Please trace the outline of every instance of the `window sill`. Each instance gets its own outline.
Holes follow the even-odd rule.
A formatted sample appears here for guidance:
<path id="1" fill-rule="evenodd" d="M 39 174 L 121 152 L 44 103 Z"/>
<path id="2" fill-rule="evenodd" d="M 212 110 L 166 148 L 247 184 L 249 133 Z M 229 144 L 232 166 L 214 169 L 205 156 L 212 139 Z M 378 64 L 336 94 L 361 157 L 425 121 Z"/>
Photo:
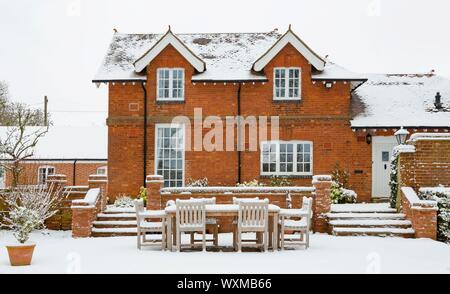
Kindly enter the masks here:
<path id="1" fill-rule="evenodd" d="M 158 98 L 157 97 L 156 102 L 161 104 L 174 103 L 185 103 L 185 99 L 169 99 L 171 98 L 167 99 Z"/>
<path id="2" fill-rule="evenodd" d="M 273 101 L 274 102 L 293 102 L 298 103 L 302 101 L 302 99 L 300 98 L 275 98 L 274 96 Z"/>
<path id="3" fill-rule="evenodd" d="M 291 179 L 312 179 L 313 175 L 278 175 L 274 174 L 272 175 L 260 175 L 259 177 L 262 179 L 268 179 L 274 177 L 286 178 Z"/>

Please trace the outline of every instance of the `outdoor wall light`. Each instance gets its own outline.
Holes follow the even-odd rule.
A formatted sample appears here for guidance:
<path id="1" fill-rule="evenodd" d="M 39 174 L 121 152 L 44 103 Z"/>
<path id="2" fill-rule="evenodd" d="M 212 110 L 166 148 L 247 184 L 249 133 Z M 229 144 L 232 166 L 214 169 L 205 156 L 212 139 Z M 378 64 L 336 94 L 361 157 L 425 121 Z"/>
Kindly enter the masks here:
<path id="1" fill-rule="evenodd" d="M 372 141 L 372 135 L 371 134 L 367 134 L 366 137 L 366 143 L 370 145 Z"/>
<path id="2" fill-rule="evenodd" d="M 394 135 L 395 135 L 397 142 L 400 145 L 402 145 L 406 143 L 406 139 L 409 134 L 409 133 L 405 128 L 404 130 L 402 126 Z"/>
<path id="3" fill-rule="evenodd" d="M 326 82 L 325 85 L 326 88 L 331 88 L 333 84 L 330 82 Z"/>

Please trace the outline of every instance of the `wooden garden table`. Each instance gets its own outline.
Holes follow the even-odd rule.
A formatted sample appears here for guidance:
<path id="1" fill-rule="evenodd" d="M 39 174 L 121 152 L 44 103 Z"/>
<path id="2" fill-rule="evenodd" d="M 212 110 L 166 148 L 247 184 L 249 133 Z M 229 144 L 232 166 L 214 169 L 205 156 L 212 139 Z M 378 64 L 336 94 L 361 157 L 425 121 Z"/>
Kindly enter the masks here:
<path id="1" fill-rule="evenodd" d="M 221 217 L 238 217 L 239 205 L 233 204 L 211 204 L 205 206 L 206 214 L 206 218 Z M 278 250 L 278 223 L 279 217 L 280 207 L 269 203 L 268 211 L 269 215 L 269 220 L 272 219 L 272 231 L 269 224 L 269 233 L 272 237 L 269 237 L 269 246 L 271 246 L 273 250 Z M 164 208 L 167 216 L 167 247 L 170 251 L 175 244 L 176 232 L 175 230 L 176 226 L 174 225 L 176 214 L 176 206 L 175 205 Z"/>

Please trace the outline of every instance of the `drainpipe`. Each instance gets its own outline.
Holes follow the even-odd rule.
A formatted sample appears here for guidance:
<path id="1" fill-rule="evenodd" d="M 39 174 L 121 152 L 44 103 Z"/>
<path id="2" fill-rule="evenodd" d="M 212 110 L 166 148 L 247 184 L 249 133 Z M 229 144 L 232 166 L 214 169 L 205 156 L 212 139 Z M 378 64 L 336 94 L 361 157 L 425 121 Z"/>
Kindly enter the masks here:
<path id="1" fill-rule="evenodd" d="M 145 86 L 145 82 L 142 82 L 141 84 L 144 94 L 144 113 L 143 138 L 143 186 L 145 187 L 146 185 L 147 167 L 146 168 L 147 158 L 147 91 Z"/>
<path id="2" fill-rule="evenodd" d="M 73 163 L 73 178 L 72 185 L 75 186 L 76 186 L 76 167 L 77 159 L 75 159 Z"/>
<path id="3" fill-rule="evenodd" d="M 238 175 L 237 182 L 241 184 L 241 152 L 239 148 L 240 148 L 241 138 L 241 87 L 242 83 L 239 83 L 239 85 L 237 93 L 237 113 L 238 117 L 237 134 L 237 148 L 238 146 L 237 152 L 238 158 L 238 167 L 237 165 L 238 171 Z"/>

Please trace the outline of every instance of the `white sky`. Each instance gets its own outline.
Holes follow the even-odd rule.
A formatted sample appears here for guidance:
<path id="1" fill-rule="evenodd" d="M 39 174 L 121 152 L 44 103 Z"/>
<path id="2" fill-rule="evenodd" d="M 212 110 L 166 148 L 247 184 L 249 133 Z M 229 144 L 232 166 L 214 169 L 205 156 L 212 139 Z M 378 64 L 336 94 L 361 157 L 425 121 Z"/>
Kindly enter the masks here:
<path id="1" fill-rule="evenodd" d="M 174 32 L 238 32 L 269 31 L 277 27 L 283 33 L 291 23 L 294 31 L 320 55 L 329 54 L 331 60 L 353 71 L 382 73 L 428 72 L 433 68 L 439 74 L 450 78 L 450 34 L 450 0 L 316 0 L 312 1 L 288 0 L 231 0 L 223 1 L 201 0 L 183 0 L 160 1 L 138 0 L 0 0 L 0 80 L 8 81 L 13 99 L 39 106 L 45 95 L 49 95 L 49 108 L 55 124 L 103 124 L 106 117 L 107 103 L 107 91 L 104 85 L 98 90 L 91 81 L 103 58 L 115 27 L 121 32 L 140 33 L 164 33 L 170 23 Z"/>

